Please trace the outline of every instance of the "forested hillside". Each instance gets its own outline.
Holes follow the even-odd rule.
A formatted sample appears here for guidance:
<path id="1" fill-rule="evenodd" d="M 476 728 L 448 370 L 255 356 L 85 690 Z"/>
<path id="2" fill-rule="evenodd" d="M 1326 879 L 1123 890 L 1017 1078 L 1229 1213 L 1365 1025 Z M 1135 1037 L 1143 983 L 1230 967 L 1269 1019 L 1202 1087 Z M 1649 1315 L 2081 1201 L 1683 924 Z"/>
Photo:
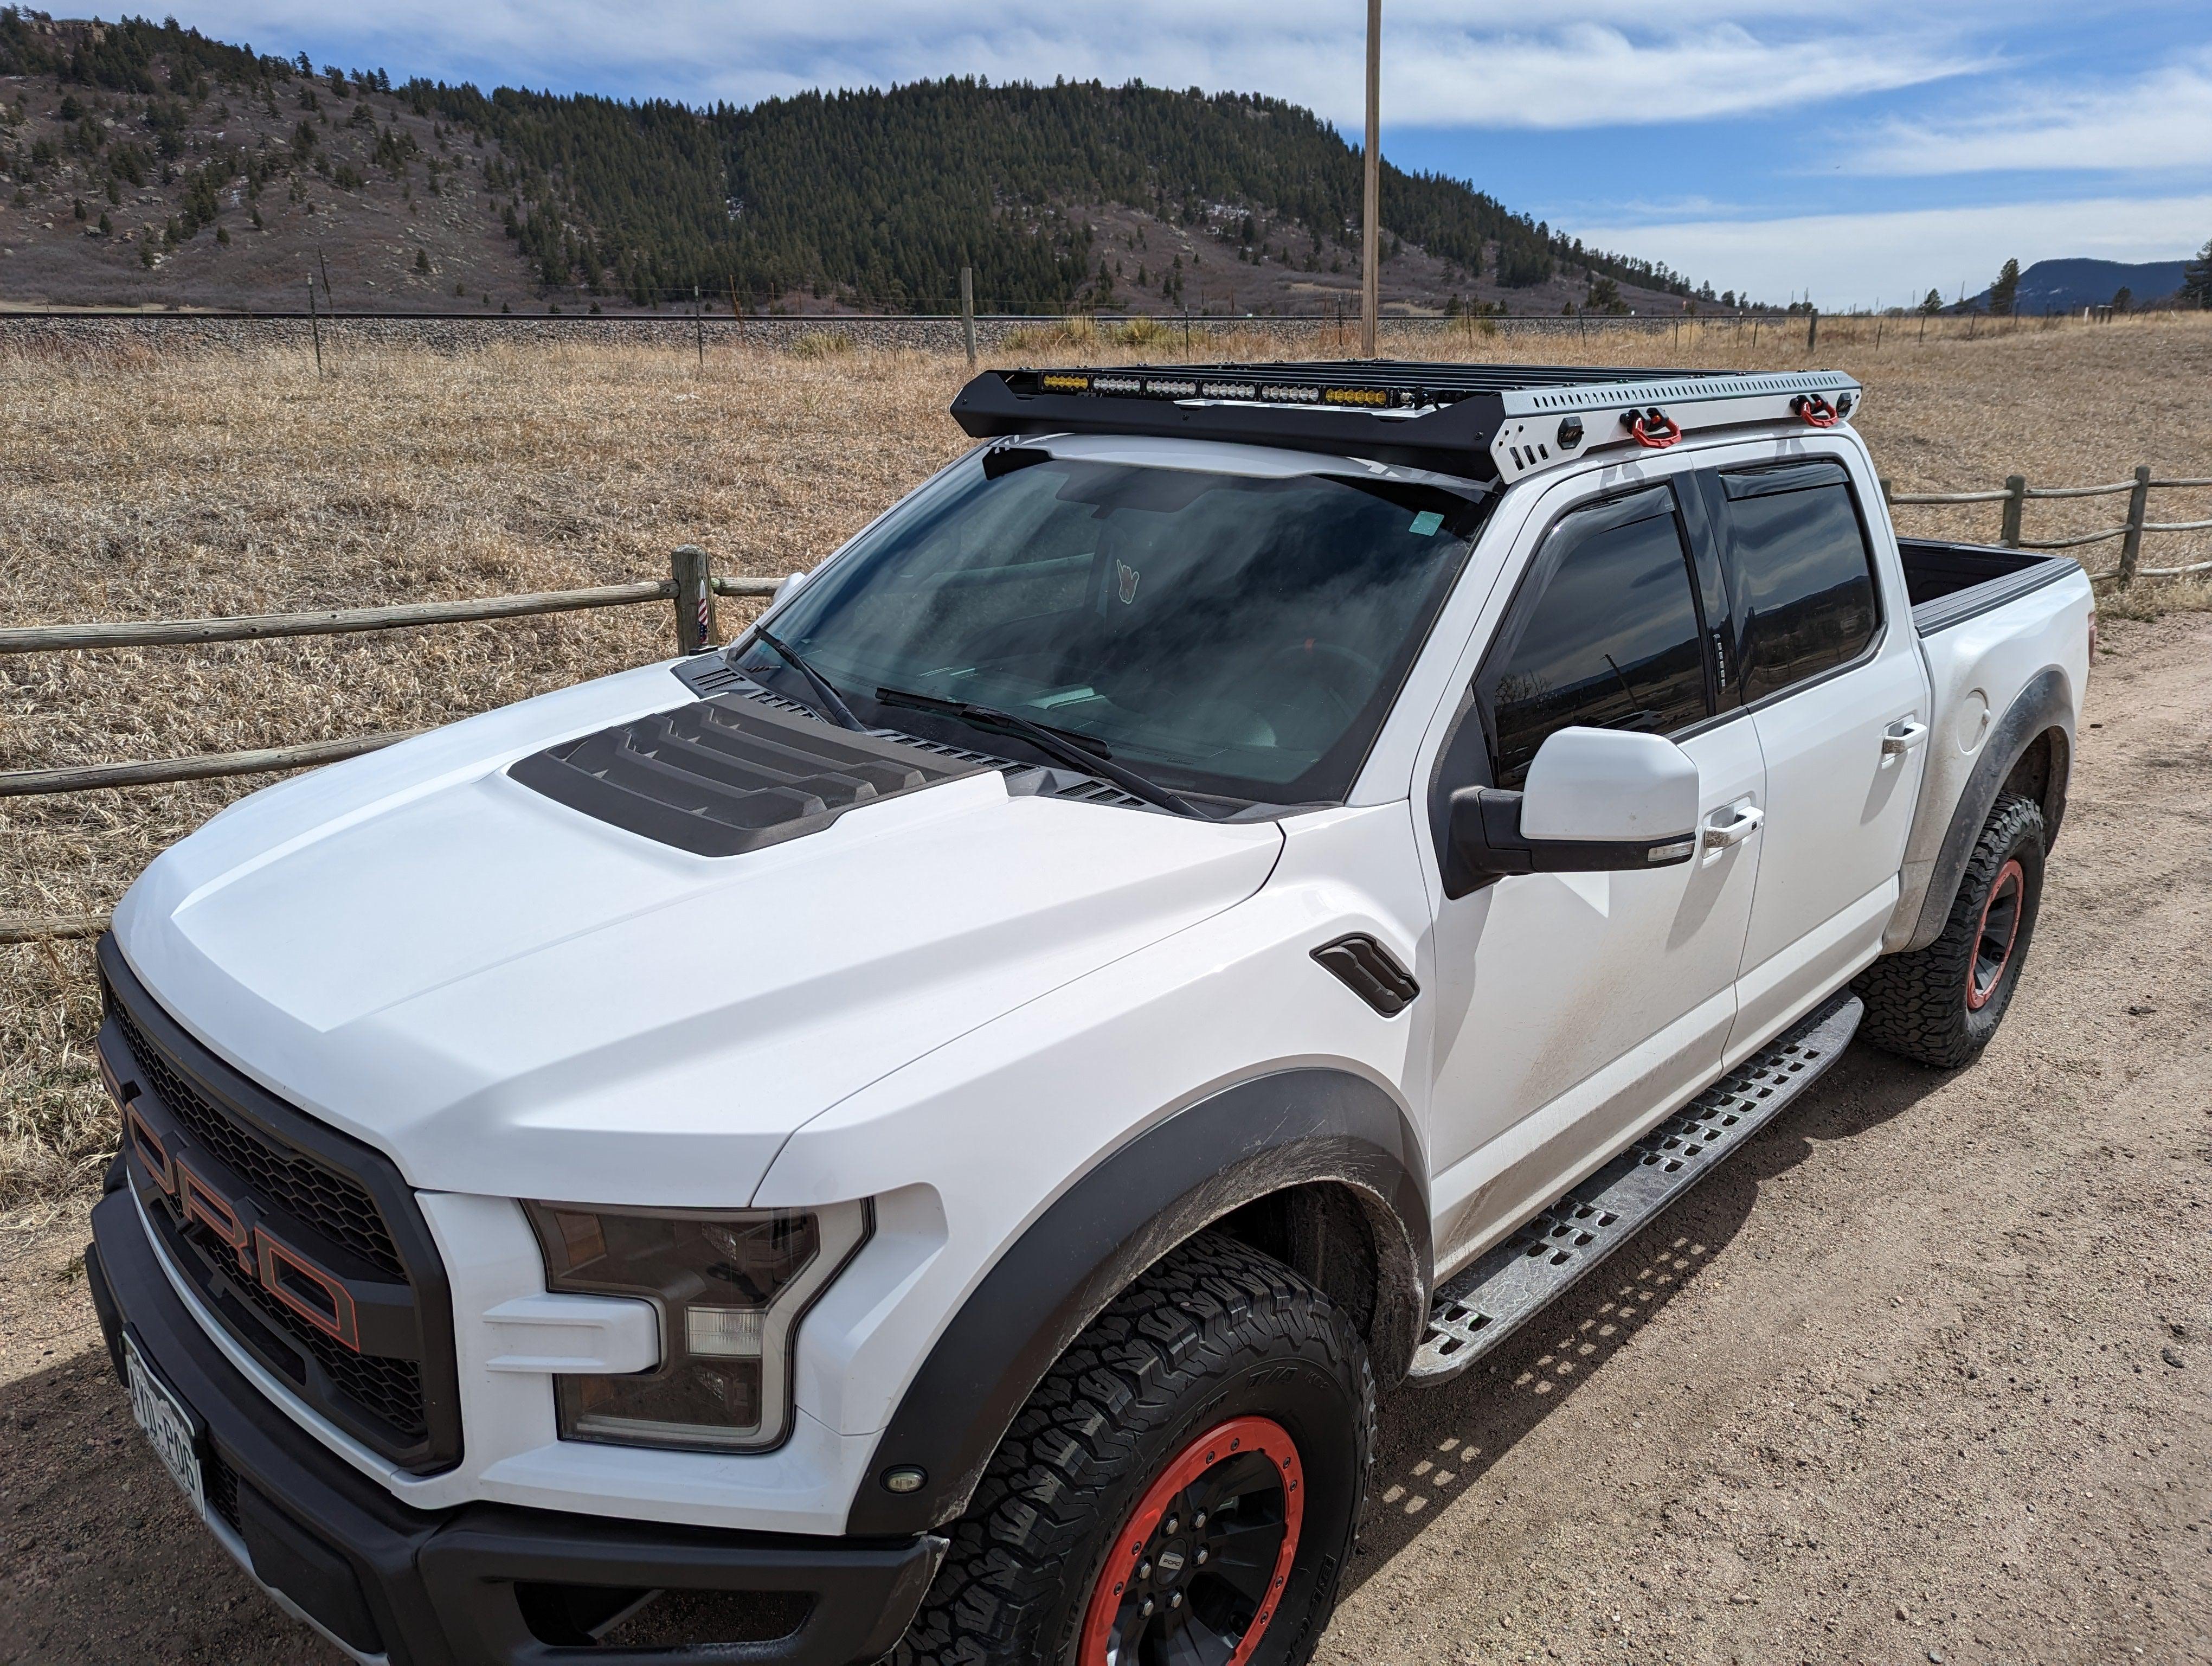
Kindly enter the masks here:
<path id="1" fill-rule="evenodd" d="M 9 7 L 0 14 L 0 191 L 11 263 L 56 230 L 77 242 L 46 267 L 123 276 L 155 297 L 211 283 L 225 263 L 187 246 L 236 207 L 256 234 L 270 235 L 266 192 L 276 186 L 325 266 L 332 246 L 381 301 L 446 296 L 636 307 L 697 295 L 757 309 L 944 309 L 962 265 L 973 265 L 986 309 L 1048 313 L 1077 307 L 1310 312 L 1340 304 L 1356 281 L 1360 159 L 1336 131 L 1309 111 L 1264 96 L 1079 83 L 998 86 L 962 79 L 704 109 L 453 85 L 263 55 L 168 24 L 60 22 Z M 1662 266 L 1589 249 L 1461 182 L 1385 164 L 1382 193 L 1386 293 L 1405 309 L 1616 310 L 1695 298 L 1686 280 Z M 89 220 L 101 195 L 111 210 L 164 209 L 152 233 Z M 33 264 L 0 268 L 6 298 L 21 301 Z M 398 270 L 375 279 L 364 235 L 401 258 Z"/>
<path id="2" fill-rule="evenodd" d="M 1240 246 L 1312 271 L 1356 251 L 1361 185 L 1358 155 L 1311 112 L 1257 95 L 1066 83 L 1048 88 L 950 80 L 880 91 L 816 93 L 699 114 L 665 103 L 635 105 L 414 82 L 406 89 L 420 107 L 490 134 L 526 170 L 522 193 L 532 206 L 525 243 L 548 263 L 546 277 L 595 265 L 617 289 L 738 285 L 763 294 L 804 288 L 892 310 L 945 301 L 946 275 L 969 263 L 1006 310 L 1051 311 L 1081 301 L 1100 277 L 1081 208 L 1109 204 L 1140 209 L 1173 225 L 1230 231 Z M 1663 267 L 1587 250 L 1460 182 L 1386 166 L 1381 204 L 1385 233 L 1450 263 L 1470 283 L 1486 271 L 1505 288 L 1529 288 L 1565 265 L 1644 288 L 1686 295 L 1687 284 Z"/>

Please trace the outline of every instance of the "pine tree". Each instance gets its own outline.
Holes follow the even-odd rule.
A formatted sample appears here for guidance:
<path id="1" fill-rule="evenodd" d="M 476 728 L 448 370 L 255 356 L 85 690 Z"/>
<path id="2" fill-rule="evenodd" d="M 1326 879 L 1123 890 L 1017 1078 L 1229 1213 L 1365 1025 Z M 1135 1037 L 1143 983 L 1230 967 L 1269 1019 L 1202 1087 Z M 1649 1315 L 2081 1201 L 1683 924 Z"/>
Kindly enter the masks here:
<path id="1" fill-rule="evenodd" d="M 2016 258 L 2007 258 L 1989 290 L 1990 312 L 1995 316 L 2009 316 L 2015 311 L 2020 278 L 2020 266 Z"/>
<path id="2" fill-rule="evenodd" d="M 2185 266 L 2184 281 L 2180 293 L 2184 304 L 2212 310 L 2212 240 L 2208 240 L 2195 258 Z"/>

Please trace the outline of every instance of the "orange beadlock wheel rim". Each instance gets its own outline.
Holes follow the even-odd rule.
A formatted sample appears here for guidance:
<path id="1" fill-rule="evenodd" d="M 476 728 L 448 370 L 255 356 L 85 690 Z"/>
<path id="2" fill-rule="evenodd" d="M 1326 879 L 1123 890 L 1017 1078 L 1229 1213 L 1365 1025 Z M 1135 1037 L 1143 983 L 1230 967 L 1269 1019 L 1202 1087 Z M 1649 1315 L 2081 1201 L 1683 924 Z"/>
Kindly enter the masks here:
<path id="1" fill-rule="evenodd" d="M 2001 869 L 1985 898 L 1968 974 L 1967 1005 L 1970 1011 L 1979 1011 L 1990 1000 L 2008 964 L 2017 939 L 2025 892 L 2024 870 L 2017 859 L 2009 859 Z"/>
<path id="2" fill-rule="evenodd" d="M 1279 1610 L 1299 1541 L 1304 1493 L 1303 1470 L 1295 1444 L 1281 1425 L 1262 1417 L 1240 1417 L 1211 1429 L 1182 1448 L 1149 1487 L 1112 1542 L 1093 1589 L 1082 1629 L 1077 1666 L 1155 1666 L 1170 1658 L 1204 1666 L 1246 1666 Z"/>

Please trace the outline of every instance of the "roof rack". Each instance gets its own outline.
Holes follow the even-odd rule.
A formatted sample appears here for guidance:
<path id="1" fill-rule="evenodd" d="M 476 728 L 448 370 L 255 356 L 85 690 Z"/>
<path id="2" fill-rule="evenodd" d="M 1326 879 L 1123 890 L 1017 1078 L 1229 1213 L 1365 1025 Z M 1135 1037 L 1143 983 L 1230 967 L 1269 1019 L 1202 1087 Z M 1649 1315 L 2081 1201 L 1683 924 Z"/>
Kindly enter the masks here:
<path id="1" fill-rule="evenodd" d="M 1071 432 L 1145 435 L 1227 441 L 1352 455 L 1507 483 L 1613 445 L 1665 448 L 1692 432 L 1772 422 L 1828 427 L 1849 415 L 1864 396 L 1856 380 L 1836 370 L 1761 373 L 1607 367 L 1547 367 L 1375 360 L 994 370 L 976 375 L 954 399 L 951 414 L 975 438 Z"/>

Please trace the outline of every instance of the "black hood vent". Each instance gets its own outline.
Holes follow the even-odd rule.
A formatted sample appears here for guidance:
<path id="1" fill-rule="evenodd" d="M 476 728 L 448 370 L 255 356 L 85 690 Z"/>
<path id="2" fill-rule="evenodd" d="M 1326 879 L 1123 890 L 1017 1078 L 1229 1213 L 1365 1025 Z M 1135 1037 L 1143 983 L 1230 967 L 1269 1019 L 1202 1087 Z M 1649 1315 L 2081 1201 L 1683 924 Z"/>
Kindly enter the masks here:
<path id="1" fill-rule="evenodd" d="M 858 806 L 977 773 L 988 767 L 878 735 L 848 731 L 731 694 L 647 716 L 555 745 L 517 762 L 507 771 L 515 781 L 598 820 L 702 856 L 739 854 L 822 830 Z"/>

